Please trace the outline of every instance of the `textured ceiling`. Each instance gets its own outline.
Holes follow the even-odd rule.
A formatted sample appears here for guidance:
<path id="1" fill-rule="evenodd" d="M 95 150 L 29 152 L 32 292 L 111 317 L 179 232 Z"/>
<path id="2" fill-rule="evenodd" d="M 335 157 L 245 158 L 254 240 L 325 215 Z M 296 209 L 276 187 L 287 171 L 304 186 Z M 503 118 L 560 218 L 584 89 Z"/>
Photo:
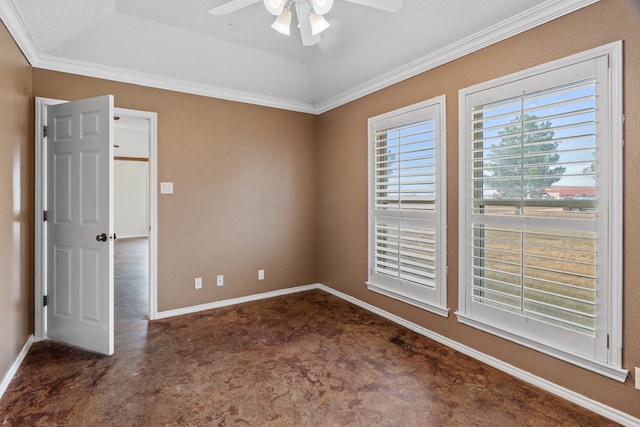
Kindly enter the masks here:
<path id="1" fill-rule="evenodd" d="M 226 16 L 212 16 L 206 11 L 228 0 L 0 0 L 0 15 L 33 66 L 100 77 L 307 112 L 321 112 L 471 51 L 592 3 L 597 0 L 407 0 L 399 12 L 391 14 L 340 0 L 335 0 L 334 7 L 326 16 L 331 25 L 322 35 L 322 41 L 317 46 L 303 47 L 296 31 L 288 38 L 269 28 L 273 18 L 260 2 Z"/>

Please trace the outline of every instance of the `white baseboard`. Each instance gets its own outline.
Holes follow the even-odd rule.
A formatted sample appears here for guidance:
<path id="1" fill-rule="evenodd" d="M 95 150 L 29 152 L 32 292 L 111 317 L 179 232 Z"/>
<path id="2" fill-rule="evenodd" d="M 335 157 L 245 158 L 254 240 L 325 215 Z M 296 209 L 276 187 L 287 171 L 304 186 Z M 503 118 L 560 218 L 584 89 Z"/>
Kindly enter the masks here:
<path id="1" fill-rule="evenodd" d="M 320 284 L 312 284 L 295 287 L 282 289 L 268 292 L 250 295 L 243 297 L 229 299 L 193 306 L 177 309 L 157 312 L 155 318 L 156 319 L 160 319 L 182 315 L 234 305 L 254 301 L 306 291 L 317 289 L 319 289 Z"/>
<path id="2" fill-rule="evenodd" d="M 18 356 L 0 384 L 0 397 L 1 399 L 13 378 L 17 372 L 22 362 L 26 356 L 31 346 L 35 340 L 34 336 L 30 335 Z"/>
<path id="3" fill-rule="evenodd" d="M 504 372 L 510 375 L 603 416 L 625 426 L 632 427 L 640 427 L 640 419 L 556 384 L 453 340 L 370 304 L 324 285 L 317 283 L 236 298 L 157 313 L 157 319 L 166 318 L 248 302 L 316 289 L 321 290 L 358 306 L 424 336 Z"/>

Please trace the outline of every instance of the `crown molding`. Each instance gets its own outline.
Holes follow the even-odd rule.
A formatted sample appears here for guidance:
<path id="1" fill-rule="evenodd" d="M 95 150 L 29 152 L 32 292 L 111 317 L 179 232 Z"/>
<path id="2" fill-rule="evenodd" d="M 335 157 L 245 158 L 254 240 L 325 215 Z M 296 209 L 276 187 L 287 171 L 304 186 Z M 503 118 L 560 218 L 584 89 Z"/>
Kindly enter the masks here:
<path id="1" fill-rule="evenodd" d="M 196 95 L 256 105 L 313 114 L 317 114 L 317 110 L 313 105 L 291 100 L 226 88 L 207 84 L 203 84 L 151 74 L 102 65 L 44 55 L 40 55 L 37 63 L 32 65 L 37 68 L 74 74 L 161 89 Z"/>
<path id="2" fill-rule="evenodd" d="M 297 101 L 231 89 L 212 85 L 195 83 L 190 81 L 176 79 L 154 74 L 133 71 L 125 69 L 46 55 L 39 52 L 33 39 L 29 33 L 12 0 L 0 0 L 0 18 L 3 22 L 32 67 L 48 70 L 68 73 L 155 88 L 244 103 L 312 114 L 317 114 L 317 109 L 313 105 Z"/>
<path id="3" fill-rule="evenodd" d="M 315 105 L 318 115 L 400 82 L 506 39 L 513 36 L 526 31 L 597 2 L 600 0 L 549 0 L 537 6 L 481 31 L 448 46 L 371 80 L 365 83 L 319 103 Z"/>
<path id="4" fill-rule="evenodd" d="M 134 71 L 40 54 L 12 0 L 0 0 L 0 17 L 30 64 L 35 68 L 69 73 L 185 93 L 317 115 L 328 111 L 459 58 L 597 2 L 600 0 L 549 0 L 524 12 L 428 55 L 344 92 L 314 105 L 293 100 L 242 91 L 211 85 L 170 78 L 159 75 Z"/>
<path id="5" fill-rule="evenodd" d="M 27 60 L 33 67 L 35 62 L 36 63 L 39 57 L 39 54 L 34 42 L 25 25 L 14 4 L 11 0 L 0 0 L 0 18 L 4 23 L 6 27 Z"/>

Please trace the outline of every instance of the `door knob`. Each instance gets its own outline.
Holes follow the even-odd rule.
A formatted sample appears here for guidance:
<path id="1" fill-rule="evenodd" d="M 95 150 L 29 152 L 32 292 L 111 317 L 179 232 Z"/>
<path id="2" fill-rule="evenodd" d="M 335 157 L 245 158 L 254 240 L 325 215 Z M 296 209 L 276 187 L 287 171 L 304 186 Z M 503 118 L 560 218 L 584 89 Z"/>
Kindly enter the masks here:
<path id="1" fill-rule="evenodd" d="M 97 241 L 106 242 L 107 240 L 107 235 L 106 233 L 103 233 L 98 235 L 97 234 L 96 239 Z"/>

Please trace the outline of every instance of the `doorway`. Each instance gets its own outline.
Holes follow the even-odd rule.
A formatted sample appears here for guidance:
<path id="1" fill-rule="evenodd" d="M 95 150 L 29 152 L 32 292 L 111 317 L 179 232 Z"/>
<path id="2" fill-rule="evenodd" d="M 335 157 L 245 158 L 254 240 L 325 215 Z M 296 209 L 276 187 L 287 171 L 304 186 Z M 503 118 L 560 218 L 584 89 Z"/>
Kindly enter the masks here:
<path id="1" fill-rule="evenodd" d="M 35 303 L 35 340 L 45 339 L 47 335 L 47 324 L 43 299 L 47 292 L 47 237 L 46 226 L 42 213 L 46 210 L 47 202 L 47 149 L 43 132 L 43 128 L 47 121 L 47 106 L 67 102 L 60 100 L 37 97 L 36 101 L 35 118 L 35 265 L 35 287 L 34 291 Z M 155 319 L 157 311 L 157 183 L 157 113 L 151 112 L 119 108 L 114 108 L 115 115 L 141 121 L 147 129 L 145 138 L 147 142 L 147 173 L 148 178 L 146 184 L 147 196 L 146 253 L 148 261 L 147 288 L 148 302 L 147 315 L 149 319 Z"/>
<path id="2" fill-rule="evenodd" d="M 149 188 L 149 128 L 151 123 L 145 118 L 120 114 L 115 114 L 113 129 L 114 157 L 113 177 L 114 185 L 114 201 L 113 205 L 114 223 L 114 233 L 118 236 L 114 243 L 114 302 L 115 338 L 117 344 L 120 331 L 131 329 L 130 324 L 148 318 L 148 292 Z"/>

